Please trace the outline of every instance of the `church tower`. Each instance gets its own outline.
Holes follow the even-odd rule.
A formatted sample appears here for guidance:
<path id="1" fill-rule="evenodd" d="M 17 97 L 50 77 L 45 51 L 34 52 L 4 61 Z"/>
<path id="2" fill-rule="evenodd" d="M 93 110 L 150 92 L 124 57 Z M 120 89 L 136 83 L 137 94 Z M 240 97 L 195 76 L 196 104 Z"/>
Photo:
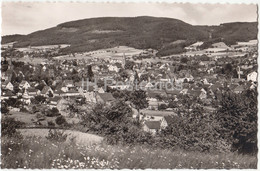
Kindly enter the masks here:
<path id="1" fill-rule="evenodd" d="M 123 54 L 122 66 L 125 70 L 126 60 L 125 53 L 123 53 Z"/>

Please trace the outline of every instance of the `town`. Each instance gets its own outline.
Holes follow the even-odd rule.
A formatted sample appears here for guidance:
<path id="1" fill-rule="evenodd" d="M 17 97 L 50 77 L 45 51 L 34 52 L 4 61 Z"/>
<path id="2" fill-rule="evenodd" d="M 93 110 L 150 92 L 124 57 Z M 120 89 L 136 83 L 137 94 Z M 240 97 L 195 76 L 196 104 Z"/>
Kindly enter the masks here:
<path id="1" fill-rule="evenodd" d="M 157 51 L 153 49 L 138 49 L 122 46 L 82 53 L 62 54 L 59 50 L 70 45 L 56 45 L 38 46 L 23 48 L 13 48 L 13 43 L 3 44 L 1 61 L 2 67 L 1 109 L 3 114 L 7 114 L 21 121 L 26 123 L 27 127 L 45 127 L 57 125 L 55 118 L 63 116 L 67 122 L 76 123 L 80 122 L 85 113 L 96 105 L 101 104 L 105 106 L 110 106 L 117 101 L 125 101 L 132 110 L 132 119 L 138 118 L 142 123 L 144 131 L 154 134 L 172 124 L 176 116 L 181 117 L 195 105 L 201 107 L 207 112 L 214 112 L 218 106 L 215 102 L 220 99 L 225 89 L 238 94 L 248 89 L 257 89 L 257 40 L 251 40 L 247 42 L 238 42 L 234 45 L 228 46 L 223 42 L 213 43 L 210 48 L 202 49 L 203 42 L 197 42 L 186 47 L 184 53 L 160 57 L 156 56 Z M 148 105 L 138 110 L 124 98 L 130 85 L 138 84 L 136 88 L 144 90 Z M 166 86 L 169 81 L 181 85 L 182 89 L 168 89 Z M 159 81 L 163 86 L 159 89 L 156 85 Z M 86 79 L 90 81 L 86 85 Z M 185 98 L 188 102 L 184 103 Z"/>

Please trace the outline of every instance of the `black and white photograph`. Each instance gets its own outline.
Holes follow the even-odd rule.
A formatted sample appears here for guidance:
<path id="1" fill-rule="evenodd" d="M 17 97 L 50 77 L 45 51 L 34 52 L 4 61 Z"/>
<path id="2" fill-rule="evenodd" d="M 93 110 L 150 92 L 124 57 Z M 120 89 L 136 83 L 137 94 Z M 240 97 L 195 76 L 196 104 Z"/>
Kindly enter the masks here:
<path id="1" fill-rule="evenodd" d="M 161 3 L 151 2 L 68 2 L 63 1 L 51 2 L 1 1 L 1 8 L 1 169 L 257 169 L 258 142 L 257 137 L 258 131 L 258 64 L 258 3 L 189 3 L 165 2 Z"/>

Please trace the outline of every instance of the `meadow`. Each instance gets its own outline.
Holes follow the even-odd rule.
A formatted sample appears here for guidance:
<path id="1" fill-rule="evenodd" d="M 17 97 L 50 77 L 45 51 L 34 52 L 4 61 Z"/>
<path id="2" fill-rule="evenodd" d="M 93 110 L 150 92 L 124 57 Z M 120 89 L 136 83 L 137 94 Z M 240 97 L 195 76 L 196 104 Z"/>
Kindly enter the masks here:
<path id="1" fill-rule="evenodd" d="M 229 169 L 233 168 L 240 169 L 253 169 L 257 168 L 257 156 L 240 155 L 235 153 L 218 153 L 214 154 L 195 152 L 189 152 L 181 150 L 173 150 L 153 149 L 143 146 L 123 146 L 119 145 L 115 146 L 105 144 L 104 142 L 93 144 L 78 144 L 73 137 L 64 142 L 50 141 L 43 137 L 29 136 L 24 136 L 24 138 L 10 137 L 2 137 L 1 143 L 2 151 L 1 161 L 2 160 L 1 168 L 13 168 L 48 169 L 55 168 L 66 169 L 70 168 L 74 169 L 78 168 L 113 169 L 145 169 L 149 168 L 156 169 L 180 169 L 184 168 L 189 169 L 209 169 L 213 168 L 218 169 Z"/>

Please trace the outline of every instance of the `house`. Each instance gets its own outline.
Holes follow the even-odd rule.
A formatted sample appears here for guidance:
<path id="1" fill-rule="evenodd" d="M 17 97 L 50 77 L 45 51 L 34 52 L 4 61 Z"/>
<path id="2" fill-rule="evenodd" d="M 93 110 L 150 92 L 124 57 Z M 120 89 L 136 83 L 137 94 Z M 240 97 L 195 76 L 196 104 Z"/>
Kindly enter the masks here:
<path id="1" fill-rule="evenodd" d="M 234 90 L 235 93 L 237 94 L 242 93 L 245 89 L 243 85 L 238 85 Z"/>
<path id="2" fill-rule="evenodd" d="M 66 97 L 80 97 L 81 96 L 79 92 L 79 91 L 72 89 L 68 91 L 63 93 L 61 96 Z"/>
<path id="3" fill-rule="evenodd" d="M 27 89 L 31 87 L 29 83 L 26 81 L 24 80 L 20 83 L 19 88 L 22 89 Z"/>
<path id="4" fill-rule="evenodd" d="M 160 125 L 161 125 L 160 121 L 145 121 L 143 128 L 144 131 L 149 132 L 154 135 L 156 134 L 156 132 L 160 130 Z"/>
<path id="5" fill-rule="evenodd" d="M 64 80 L 62 86 L 63 84 L 63 87 L 71 88 L 74 87 L 74 83 L 73 80 Z"/>
<path id="6" fill-rule="evenodd" d="M 120 69 L 115 65 L 110 65 L 108 68 L 109 71 L 112 71 L 119 72 Z"/>
<path id="7" fill-rule="evenodd" d="M 178 116 L 170 115 L 168 116 L 164 116 L 161 120 L 161 124 L 160 125 L 161 129 L 164 129 L 169 126 L 175 123 L 176 122 L 178 122 L 179 118 Z"/>
<path id="8" fill-rule="evenodd" d="M 40 90 L 33 88 L 28 88 L 27 90 L 26 88 L 24 95 L 30 97 L 30 98 L 36 96 L 40 94 Z"/>
<path id="9" fill-rule="evenodd" d="M 41 96 L 42 95 L 45 97 L 49 96 L 50 92 L 52 95 L 54 93 L 52 89 L 50 88 L 52 87 L 46 86 L 45 85 L 41 92 Z"/>
<path id="10" fill-rule="evenodd" d="M 204 89 L 202 90 L 188 90 L 187 94 L 189 94 L 191 96 L 195 97 L 199 97 L 201 99 L 206 99 L 207 98 L 207 94 L 205 90 Z"/>
<path id="11" fill-rule="evenodd" d="M 98 103 L 106 104 L 110 105 L 111 103 L 115 101 L 115 99 L 112 95 L 111 93 L 96 93 L 96 98 Z"/>
<path id="12" fill-rule="evenodd" d="M 257 72 L 255 71 L 250 73 L 247 75 L 247 81 L 257 82 Z"/>
<path id="13" fill-rule="evenodd" d="M 11 82 L 7 80 L 8 81 L 6 81 L 2 84 L 2 88 L 5 89 L 12 91 L 13 91 L 14 87 L 12 83 Z"/>
<path id="14" fill-rule="evenodd" d="M 5 91 L 3 92 L 2 90 L 1 100 L 6 99 L 13 98 L 17 98 L 17 96 L 13 93 L 12 92 L 12 91 L 7 90 L 9 91 Z"/>
<path id="15" fill-rule="evenodd" d="M 57 108 L 62 114 L 61 110 L 62 111 L 66 110 L 68 105 L 67 106 L 67 102 L 64 98 L 56 96 L 57 97 L 50 98 L 49 103 L 49 107 L 52 108 Z"/>
<path id="16" fill-rule="evenodd" d="M 11 80 L 12 77 L 14 73 L 14 71 L 10 69 L 9 68 L 6 72 L 2 72 L 1 75 L 1 79 L 6 80 Z"/>

